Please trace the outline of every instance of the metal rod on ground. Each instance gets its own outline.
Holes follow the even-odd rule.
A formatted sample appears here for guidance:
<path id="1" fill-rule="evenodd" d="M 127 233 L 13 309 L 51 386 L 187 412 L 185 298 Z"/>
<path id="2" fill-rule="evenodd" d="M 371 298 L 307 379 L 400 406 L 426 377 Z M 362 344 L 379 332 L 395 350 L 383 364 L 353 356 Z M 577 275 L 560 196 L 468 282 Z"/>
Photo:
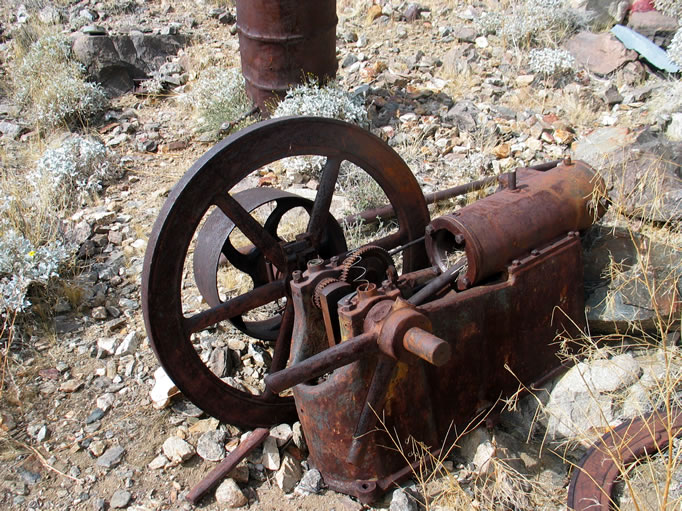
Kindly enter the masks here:
<path id="1" fill-rule="evenodd" d="M 269 430 L 265 428 L 259 428 L 255 430 L 233 451 L 229 455 L 187 494 L 186 500 L 193 504 L 195 504 L 210 490 L 215 486 L 230 472 L 237 466 L 239 462 L 243 459 L 254 449 L 263 443 L 269 435 Z"/>

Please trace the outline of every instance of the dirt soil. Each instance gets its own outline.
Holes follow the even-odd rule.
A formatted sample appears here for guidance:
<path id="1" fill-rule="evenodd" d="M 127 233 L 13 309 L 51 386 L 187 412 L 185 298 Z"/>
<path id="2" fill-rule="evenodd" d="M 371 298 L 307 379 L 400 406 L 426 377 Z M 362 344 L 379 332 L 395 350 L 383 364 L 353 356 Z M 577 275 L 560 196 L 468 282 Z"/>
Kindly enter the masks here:
<path id="1" fill-rule="evenodd" d="M 143 246 L 132 242 L 146 239 L 168 192 L 191 165 L 212 146 L 191 130 L 195 121 L 190 112 L 176 101 L 177 91 L 160 98 L 148 98 L 129 94 L 114 100 L 112 110 L 119 113 L 133 108 L 141 127 L 156 123 L 164 146 L 154 153 L 141 152 L 132 139 L 113 148 L 123 157 L 126 172 L 123 180 L 108 187 L 98 204 L 126 219 L 126 259 L 121 282 L 108 288 L 107 303 L 118 304 L 120 318 L 93 319 L 90 309 L 80 308 L 59 316 L 70 328 L 38 330 L 12 363 L 2 406 L 4 424 L 12 424 L 0 456 L 0 508 L 28 510 L 96 510 L 120 488 L 133 495 L 127 509 L 138 511 L 192 509 L 183 496 L 216 465 L 195 455 L 186 462 L 152 470 L 148 465 L 161 453 L 164 440 L 178 433 L 195 446 L 199 435 L 191 428 L 207 416 L 188 416 L 181 396 L 176 396 L 171 407 L 155 410 L 149 395 L 158 363 L 145 336 L 139 292 Z M 452 127 L 440 127 L 437 111 L 463 99 L 476 101 L 499 85 L 493 78 L 506 75 L 502 103 L 520 108 L 538 106 L 541 114 L 557 116 L 561 112 L 539 106 L 550 101 L 528 88 L 515 91 L 511 65 L 517 57 L 514 48 L 478 47 L 472 75 L 460 76 L 447 64 L 445 56 L 452 48 L 469 52 L 472 44 L 443 39 L 441 27 L 467 24 L 447 2 L 422 2 L 433 7 L 430 13 L 412 22 L 399 21 L 399 12 L 393 17 L 367 24 L 368 2 L 353 2 L 339 1 L 338 43 L 340 64 L 349 53 L 361 54 L 362 68 L 339 67 L 339 86 L 350 91 L 363 84 L 377 85 L 378 76 L 387 69 L 407 84 L 387 97 L 375 97 L 375 104 L 395 102 L 397 116 L 417 112 L 418 121 L 409 116 L 378 131 L 387 139 L 404 132 L 406 139 L 391 141 L 429 191 L 464 181 L 462 174 L 451 170 L 459 159 L 457 147 L 464 145 Z M 117 15 L 97 22 L 107 28 L 139 24 L 154 28 L 176 23 L 192 34 L 193 43 L 185 52 L 198 70 L 209 59 L 228 67 L 239 66 L 237 35 L 209 14 L 215 5 L 208 2 L 153 2 L 146 2 L 142 16 Z M 251 455 L 251 480 L 243 488 L 252 510 L 355 510 L 368 508 L 351 498 L 331 491 L 305 496 L 284 493 L 274 482 L 274 471 L 258 471 L 259 451 Z M 554 458 L 538 455 L 533 471 L 550 479 L 552 497 L 548 501 L 563 501 L 568 470 Z M 110 336 L 120 340 L 135 330 L 143 340 L 131 358 L 97 357 L 97 341 Z M 107 449 L 118 445 L 125 450 L 121 462 L 110 468 L 99 466 L 90 446 L 99 441 Z M 86 423 L 97 406 L 96 399 L 106 393 L 115 394 L 114 404 L 102 417 Z M 550 160 L 566 151 L 568 144 L 548 144 L 538 156 Z M 210 493 L 197 508 L 209 511 L 224 509 Z M 490 155 L 502 142 L 487 144 L 483 129 L 475 143 Z M 594 117 L 583 125 L 571 124 L 571 131 L 584 134 L 594 127 Z M 27 432 L 33 426 L 46 426 L 46 436 L 38 440 Z M 503 132 L 530 128 L 500 119 Z M 424 143 L 426 129 L 437 139 L 446 139 L 442 144 Z M 230 438 L 238 438 L 243 431 L 229 427 Z M 99 129 L 103 141 L 112 139 L 106 129 Z M 75 390 L 63 386 L 73 380 L 81 383 Z M 386 509 L 390 495 L 375 505 Z M 503 158 L 496 168 L 515 164 Z M 434 93 L 438 80 L 450 80 Z M 421 65 L 412 65 L 419 51 Z M 91 262 L 106 261 L 106 253 Z"/>

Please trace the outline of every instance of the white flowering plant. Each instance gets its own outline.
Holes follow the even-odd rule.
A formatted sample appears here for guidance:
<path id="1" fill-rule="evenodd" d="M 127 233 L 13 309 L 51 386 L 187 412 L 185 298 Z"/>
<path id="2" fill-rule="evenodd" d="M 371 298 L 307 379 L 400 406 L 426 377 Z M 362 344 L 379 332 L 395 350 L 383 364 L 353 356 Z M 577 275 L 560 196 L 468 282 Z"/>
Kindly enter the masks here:
<path id="1" fill-rule="evenodd" d="M 529 67 L 532 72 L 548 76 L 557 76 L 569 74 L 575 70 L 576 64 L 574 57 L 567 51 L 563 49 L 541 48 L 543 49 L 532 49 L 529 53 Z"/>
<path id="2" fill-rule="evenodd" d="M 667 49 L 667 53 L 671 60 L 675 62 L 678 66 L 682 68 L 682 28 L 679 28 L 675 34 L 670 44 Z"/>
<path id="3" fill-rule="evenodd" d="M 62 124 L 85 123 L 87 119 L 104 110 L 108 104 L 108 97 L 100 85 L 85 81 L 85 69 L 72 55 L 70 40 L 64 34 L 43 36 L 34 42 L 13 69 L 12 78 L 18 104 L 27 112 L 32 121 L 43 127 L 51 127 Z"/>
<path id="4" fill-rule="evenodd" d="M 82 204 L 94 195 L 101 191 L 104 185 L 118 175 L 118 169 L 113 156 L 102 143 L 91 138 L 73 135 L 56 148 L 46 150 L 38 161 L 35 169 L 27 175 L 28 180 L 34 187 L 37 194 L 49 190 L 59 191 L 61 206 L 67 208 Z"/>

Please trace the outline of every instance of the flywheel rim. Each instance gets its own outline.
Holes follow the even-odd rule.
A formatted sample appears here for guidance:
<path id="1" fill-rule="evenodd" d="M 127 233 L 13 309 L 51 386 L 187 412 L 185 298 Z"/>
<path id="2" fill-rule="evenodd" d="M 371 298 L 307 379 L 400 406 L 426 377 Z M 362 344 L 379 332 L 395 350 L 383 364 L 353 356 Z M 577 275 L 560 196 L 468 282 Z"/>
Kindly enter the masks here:
<path id="1" fill-rule="evenodd" d="M 211 206 L 216 206 L 241 181 L 255 170 L 289 156 L 318 155 L 341 161 L 347 160 L 361 168 L 378 183 L 395 209 L 400 231 L 390 240 L 398 244 L 421 237 L 430 218 L 419 184 L 405 163 L 396 152 L 377 137 L 359 127 L 332 119 L 309 117 L 296 117 L 269 120 L 249 127 L 223 140 L 198 159 L 171 191 L 153 227 L 144 261 L 142 284 L 142 303 L 146 329 L 152 347 L 161 364 L 183 394 L 209 414 L 221 420 L 245 427 L 258 427 L 296 420 L 296 412 L 293 399 L 248 394 L 231 387 L 211 372 L 201 360 L 191 342 L 190 321 L 183 314 L 181 290 L 183 267 L 194 233 Z M 429 263 L 423 247 L 417 244 L 405 250 L 404 264 L 407 271 L 418 269 Z M 289 322 L 293 325 L 293 310 Z"/>

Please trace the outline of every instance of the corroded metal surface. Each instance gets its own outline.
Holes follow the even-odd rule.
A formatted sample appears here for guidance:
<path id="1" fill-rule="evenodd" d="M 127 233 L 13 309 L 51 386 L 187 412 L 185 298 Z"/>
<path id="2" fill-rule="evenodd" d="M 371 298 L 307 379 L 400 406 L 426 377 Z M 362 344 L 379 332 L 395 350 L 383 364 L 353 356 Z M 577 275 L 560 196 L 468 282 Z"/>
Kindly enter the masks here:
<path id="1" fill-rule="evenodd" d="M 313 465 L 321 471 L 330 487 L 369 502 L 383 491 L 377 481 L 397 480 L 410 456 L 385 447 L 412 437 L 433 449 L 442 445 L 453 425 L 461 431 L 480 411 L 494 406 L 499 398 L 517 392 L 520 383 L 529 387 L 553 374 L 558 366 L 556 334 L 576 335 L 584 326 L 581 247 L 577 229 L 586 229 L 595 217 L 588 215 L 592 189 L 601 186 L 588 166 L 578 163 L 536 170 L 523 169 L 509 187 L 458 211 L 467 225 L 467 236 L 458 240 L 463 245 L 479 242 L 474 262 L 485 272 L 473 274 L 473 282 L 463 289 L 451 282 L 459 275 L 466 275 L 472 261 L 461 256 L 438 277 L 422 270 L 413 280 L 408 274 L 393 282 L 387 278 L 378 286 L 369 282 L 358 287 L 355 292 L 337 301 L 341 343 L 327 337 L 330 329 L 321 327 L 328 318 L 312 303 L 318 283 L 341 278 L 346 263 L 318 265 L 290 284 L 296 317 L 289 366 L 266 379 L 276 392 L 292 386 Z M 437 218 L 426 229 L 427 237 L 442 228 Z M 493 233 L 500 238 L 494 242 L 486 240 Z M 433 264 L 443 264 L 444 259 L 432 258 Z M 486 216 L 486 203 L 494 214 Z M 500 218 L 509 209 L 508 219 Z"/>
<path id="2" fill-rule="evenodd" d="M 393 449 L 410 437 L 437 451 L 454 427 L 461 430 L 481 411 L 495 406 L 499 398 L 549 378 L 558 368 L 556 334 L 575 335 L 585 326 L 580 231 L 586 229 L 604 210 L 591 196 L 604 185 L 586 164 L 568 161 L 521 169 L 497 178 L 500 191 L 430 223 L 425 201 L 414 178 L 400 157 L 381 140 L 356 127 L 328 119 L 295 118 L 270 121 L 248 128 L 218 145 L 194 165 L 172 192 L 153 229 L 143 271 L 143 307 L 148 334 L 159 360 L 184 394 L 213 416 L 243 426 L 271 425 L 300 418 L 309 448 L 311 464 L 321 471 L 329 487 L 371 501 L 411 471 L 406 465 L 419 461 Z M 270 338 L 275 338 L 274 354 L 263 394 L 240 392 L 215 377 L 196 354 L 191 335 L 278 300 L 287 303 Z M 350 253 L 329 210 L 343 160 L 350 161 L 368 173 L 384 191 L 399 225 L 396 231 Z M 264 166 L 294 155 L 324 155 L 317 194 L 312 204 L 275 192 L 253 192 L 253 202 L 230 192 L 240 181 Z M 183 267 L 193 238 L 205 219 L 206 233 L 199 232 L 198 280 L 207 272 L 205 293 L 213 294 L 210 308 L 184 316 L 182 306 Z M 220 254 L 254 279 L 253 290 L 222 302 L 215 297 L 215 274 Z M 278 238 L 276 227 L 289 199 L 309 211 L 308 226 L 289 243 Z M 251 214 L 251 208 L 271 197 L 278 205 L 262 226 Z M 232 229 L 238 229 L 250 242 L 239 250 L 225 246 Z M 392 257 L 401 252 L 404 275 L 398 277 Z M 278 394 L 292 388 L 294 400 Z M 242 255 L 254 258 L 245 265 Z"/>
<path id="3" fill-rule="evenodd" d="M 590 448 L 574 470 L 568 490 L 568 508 L 577 511 L 606 511 L 615 508 L 613 492 L 615 484 L 629 466 L 644 457 L 650 457 L 665 451 L 672 439 L 682 434 L 682 410 L 672 409 L 670 417 L 663 411 L 654 412 L 648 415 L 625 422 L 600 438 L 594 446 Z"/>
<path id="4" fill-rule="evenodd" d="M 341 161 L 348 160 L 364 170 L 381 187 L 397 213 L 398 231 L 375 241 L 386 250 L 421 237 L 430 218 L 418 183 L 400 157 L 380 139 L 361 129 L 336 120 L 317 118 L 292 118 L 267 121 L 248 128 L 222 141 L 198 160 L 173 189 L 154 224 L 145 258 L 142 283 L 142 302 L 146 328 L 153 348 L 161 364 L 183 394 L 208 413 L 224 421 L 243 426 L 257 427 L 296 420 L 294 400 L 271 393 L 254 394 L 237 390 L 214 375 L 200 358 L 192 343 L 192 334 L 247 313 L 258 307 L 283 299 L 289 294 L 288 282 L 324 249 L 324 233 L 329 223 L 321 220 L 329 216 L 329 208 Z M 211 208 L 218 208 L 260 252 L 278 277 L 248 292 L 202 311 L 184 315 L 182 298 L 183 270 L 194 237 Z M 264 166 L 291 156 L 318 155 L 328 159 L 320 177 L 320 189 L 313 205 L 308 228 L 292 242 L 283 242 L 252 217 L 230 191 L 251 174 Z M 275 353 L 270 371 L 281 369 L 286 362 L 295 318 L 291 301 L 287 299 L 274 349 Z M 405 249 L 403 262 L 406 272 L 425 267 L 428 261 L 422 244 Z M 217 236 L 224 242 L 226 233 L 217 232 Z M 214 270 L 215 258 L 206 263 Z"/>
<path id="5" fill-rule="evenodd" d="M 283 96 L 292 85 L 302 83 L 312 75 L 322 82 L 336 75 L 337 66 L 336 53 L 336 27 L 337 21 L 335 0 L 237 0 L 237 21 L 242 69 L 246 82 L 247 94 L 263 113 L 267 113 L 270 106 Z"/>

